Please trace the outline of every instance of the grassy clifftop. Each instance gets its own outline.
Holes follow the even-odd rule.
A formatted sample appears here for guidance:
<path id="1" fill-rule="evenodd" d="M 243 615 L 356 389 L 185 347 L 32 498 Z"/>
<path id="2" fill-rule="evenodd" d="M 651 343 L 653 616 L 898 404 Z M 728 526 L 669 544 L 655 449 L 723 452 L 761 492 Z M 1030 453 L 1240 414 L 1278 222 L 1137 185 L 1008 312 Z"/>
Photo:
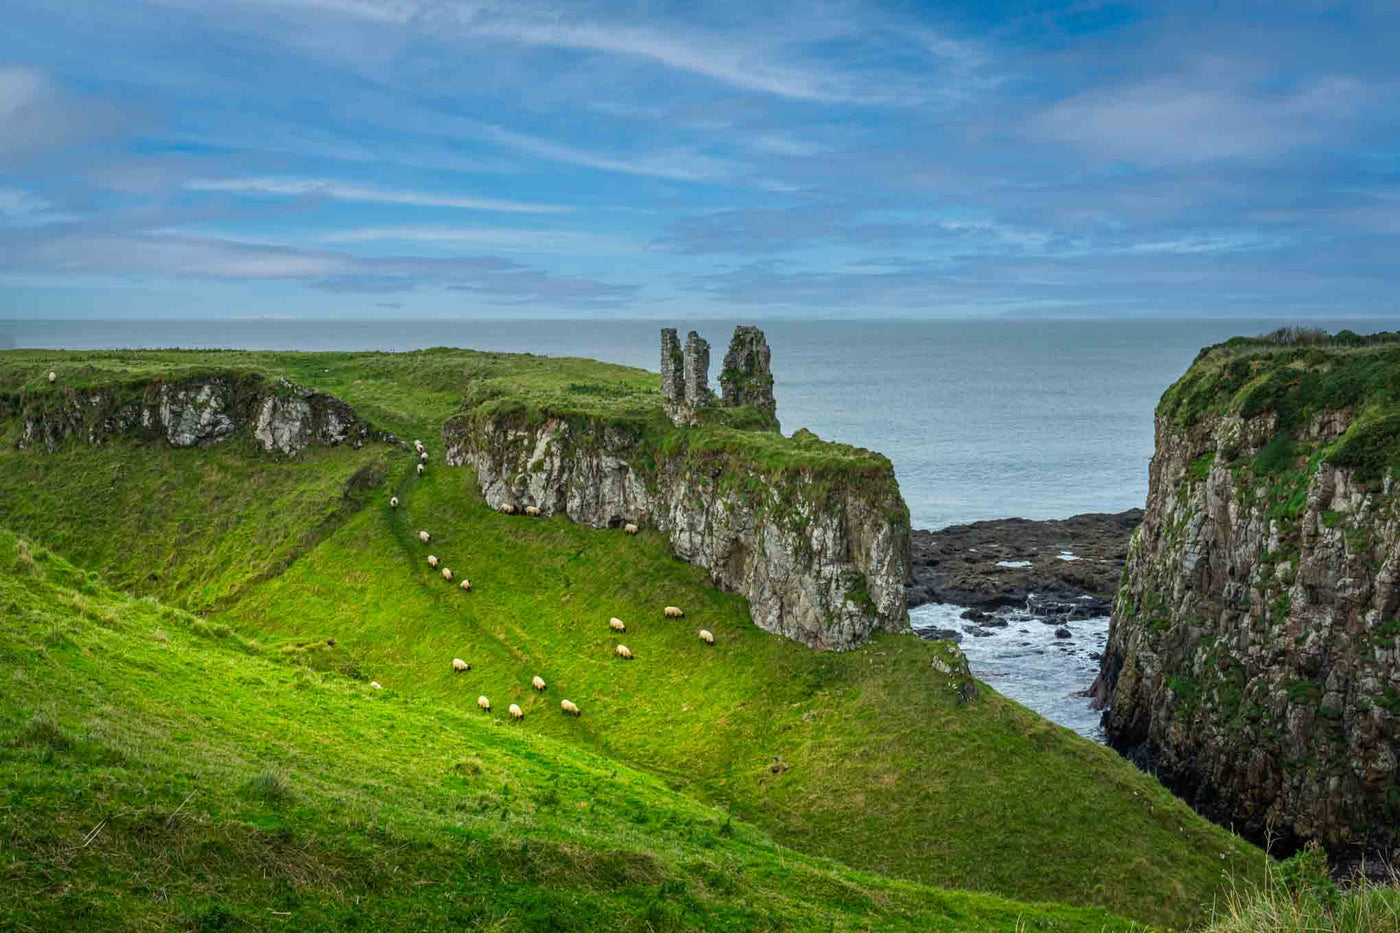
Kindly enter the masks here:
<path id="1" fill-rule="evenodd" d="M 210 449 L 173 450 L 162 443 L 71 444 L 54 453 L 13 449 L 14 424 L 0 425 L 0 523 L 100 575 L 92 587 L 116 586 L 194 611 L 219 639 L 189 642 L 190 711 L 235 689 L 242 674 L 202 678 L 197 651 L 218 649 L 219 663 L 275 664 L 280 688 L 237 693 L 272 744 L 285 718 L 304 739 L 278 745 L 327 772 L 396 754 L 431 731 L 377 720 L 354 733 L 364 747 L 333 747 L 341 705 L 312 691 L 322 709 L 283 707 L 299 677 L 364 700 L 369 679 L 387 688 L 373 698 L 422 706 L 423 721 L 474 722 L 477 694 L 527 710 L 517 732 L 655 783 L 687 806 L 720 808 L 786 847 L 890 878 L 990 892 L 1022 900 L 1101 906 L 1143 921 L 1177 925 L 1203 916 L 1226 871 L 1257 871 L 1259 853 L 1204 821 L 1125 761 L 984 688 L 981 700 L 963 704 L 935 667 L 949 659 L 946 646 L 888 634 L 847 655 L 819 654 L 754 628 L 742 600 L 713 590 L 699 569 L 673 561 L 660 535 L 598 532 L 560 519 L 507 518 L 485 507 L 470 470 L 443 467 L 436 439 L 446 418 L 510 396 L 479 392 L 484 380 L 520 388 L 517 400 L 577 397 L 580 416 L 616 405 L 621 420 L 633 395 L 660 400 L 655 375 L 597 363 L 440 350 L 405 354 L 0 353 L 0 392 L 56 392 L 80 378 L 172 379 L 216 363 L 333 392 L 382 429 L 425 440 L 435 456 L 424 479 L 415 477 L 411 456 L 390 445 L 308 450 L 294 460 L 274 460 L 237 438 Z M 9 708 L 14 729 L 66 683 L 81 683 L 90 670 L 65 675 L 39 655 L 22 654 L 28 693 Z M 53 712 L 71 733 L 104 706 L 119 707 L 146 687 L 128 686 L 111 699 Z M 412 793 L 435 772 L 413 763 L 379 784 L 385 796 Z M 202 768 L 192 726 L 166 759 L 170 771 Z M 444 582 L 424 562 L 429 550 L 475 585 L 470 595 Z M 579 721 L 556 714 L 562 695 L 584 706 Z M 667 603 L 686 607 L 686 620 L 667 624 L 658 610 Z M 483 740 L 465 731 L 452 744 L 458 758 Z M 560 392 L 559 386 L 612 384 L 620 392 Z M 296 797 L 304 807 L 321 807 L 317 781 Z M 544 700 L 527 688 L 535 672 L 552 683 Z M 231 753 L 257 771 L 270 766 L 245 749 Z M 630 665 L 611 655 L 620 639 L 638 656 Z M 471 674 L 453 677 L 450 658 L 471 660 Z M 713 650 L 694 637 L 701 625 L 719 637 Z M 501 752 L 501 760 L 534 754 L 527 743 Z M 800 469 L 803 437 L 783 448 Z M 613 614 L 629 624 L 621 639 L 606 628 Z M 112 636 L 97 625 L 88 652 Z M 66 793 L 50 782 L 32 800 Z M 431 549 L 415 539 L 420 527 L 433 531 Z M 61 374 L 53 390 L 41 378 L 50 368 Z M 1044 914 L 1046 929 L 1076 929 Z"/>
<path id="2" fill-rule="evenodd" d="M 1320 454 L 1332 465 L 1351 468 L 1361 480 L 1379 482 L 1400 462 L 1400 333 L 1381 333 L 1362 337 L 1345 331 L 1332 336 L 1308 332 L 1251 338 L 1237 338 L 1202 350 L 1191 367 L 1163 396 L 1157 412 L 1172 425 L 1189 426 L 1211 415 L 1236 415 L 1248 419 L 1267 412 L 1276 414 L 1279 434 L 1295 434 L 1312 417 L 1325 412 L 1347 412 L 1354 418 L 1345 433 Z M 1262 467 L 1285 458 L 1281 438 Z"/>

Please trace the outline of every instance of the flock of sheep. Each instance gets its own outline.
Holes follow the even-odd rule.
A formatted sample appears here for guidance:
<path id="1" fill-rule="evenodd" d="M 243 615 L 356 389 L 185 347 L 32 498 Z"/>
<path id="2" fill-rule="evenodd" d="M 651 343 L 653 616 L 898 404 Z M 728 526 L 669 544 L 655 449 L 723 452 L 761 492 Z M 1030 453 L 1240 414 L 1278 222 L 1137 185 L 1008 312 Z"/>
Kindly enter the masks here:
<path id="1" fill-rule="evenodd" d="M 419 458 L 416 468 L 417 476 L 423 476 L 429 456 L 421 441 L 415 439 L 414 446 Z M 562 713 L 577 716 L 581 715 L 581 709 L 570 700 L 562 699 L 560 705 Z M 460 658 L 453 658 L 451 664 L 454 673 L 465 673 L 471 671 L 471 665 Z M 616 657 L 625 660 L 631 660 L 635 657 L 627 646 L 618 643 L 615 650 Z M 679 607 L 667 606 L 662 610 L 665 618 L 680 618 L 685 615 Z M 626 632 L 625 622 L 614 617 L 609 619 L 609 627 L 616 632 Z M 508 708 L 509 714 L 516 720 L 522 720 L 524 716 L 523 709 L 513 702 Z M 708 645 L 715 645 L 714 635 L 706 629 L 699 629 L 698 637 Z M 535 675 L 532 679 L 532 687 L 542 694 L 548 687 L 542 677 Z M 477 699 L 478 708 L 488 713 L 491 709 L 490 700 L 484 694 Z M 542 513 L 537 506 L 530 505 L 523 508 L 526 516 L 538 516 Z M 431 541 L 431 534 L 426 530 L 419 530 L 418 537 L 425 546 Z M 498 508 L 504 514 L 514 514 L 517 510 L 513 504 L 505 503 Z M 440 571 L 444 580 L 451 582 L 453 578 L 452 569 L 441 566 Z M 427 563 L 436 570 L 441 562 L 436 555 L 428 554 Z M 625 533 L 635 535 L 639 530 L 637 524 L 627 523 L 624 528 Z M 463 579 L 460 584 L 462 591 L 471 591 L 470 580 Z M 398 496 L 391 496 L 389 503 L 391 508 L 397 508 L 399 504 Z M 381 685 L 376 682 L 371 682 L 372 689 L 382 689 Z"/>

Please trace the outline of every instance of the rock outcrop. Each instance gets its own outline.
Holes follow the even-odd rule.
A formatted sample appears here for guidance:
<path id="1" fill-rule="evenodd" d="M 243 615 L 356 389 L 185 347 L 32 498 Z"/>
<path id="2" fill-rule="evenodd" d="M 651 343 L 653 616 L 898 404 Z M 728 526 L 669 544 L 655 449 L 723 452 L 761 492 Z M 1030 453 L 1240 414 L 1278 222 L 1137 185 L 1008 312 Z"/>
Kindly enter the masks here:
<path id="1" fill-rule="evenodd" d="M 1400 512 L 1394 492 L 1396 461 L 1385 460 L 1387 412 L 1372 407 L 1363 417 L 1360 390 L 1400 359 L 1335 358 L 1320 350 L 1244 355 L 1241 364 L 1222 349 L 1203 356 L 1159 407 L 1146 514 L 1132 544 L 1112 613 L 1109 642 L 1093 693 L 1107 709 L 1104 720 L 1110 744 L 1152 771 L 1202 813 L 1259 841 L 1269 837 L 1285 851 L 1314 838 L 1338 855 L 1392 855 L 1400 839 Z M 1353 384 L 1343 363 L 1361 374 Z"/>
<path id="2" fill-rule="evenodd" d="M 720 380 L 723 403 L 727 408 L 750 405 L 772 415 L 775 411 L 776 405 L 773 393 L 774 380 L 771 371 L 771 353 L 763 331 L 754 326 L 741 325 L 736 328 L 723 362 Z"/>
<path id="3" fill-rule="evenodd" d="M 150 440 L 162 439 L 176 448 L 216 446 L 245 429 L 269 453 L 293 456 L 310 446 L 360 445 L 369 439 L 394 442 L 398 439 L 365 423 L 348 404 L 333 396 L 283 380 L 271 386 L 255 375 L 204 376 L 180 382 L 157 382 L 55 392 L 9 401 L 7 407 L 17 410 L 23 423 L 19 448 L 39 445 L 52 452 L 71 439 L 94 446 L 122 434 Z"/>
<path id="4" fill-rule="evenodd" d="M 910 609 L 929 602 L 967 606 L 979 616 L 1005 609 L 1026 610 L 1043 619 L 1070 620 L 1108 616 L 1127 554 L 1129 540 L 1144 514 L 1140 508 L 1119 513 L 1086 513 L 1059 520 L 998 519 L 951 526 L 934 531 L 914 530 L 911 534 L 913 571 L 908 597 Z"/>
<path id="5" fill-rule="evenodd" d="M 599 528 L 649 524 L 667 535 L 676 556 L 704 567 L 717 587 L 746 596 L 755 624 L 818 649 L 844 650 L 860 645 L 876 629 L 906 631 L 905 584 L 909 574 L 909 516 L 888 461 L 869 454 L 876 467 L 843 477 L 818 470 L 770 470 L 736 452 L 688 444 L 685 429 L 666 450 L 650 443 L 641 428 L 576 417 L 548 417 L 541 423 L 471 412 L 450 420 L 443 430 L 447 463 L 472 465 L 488 504 L 536 505 L 546 514 L 567 514 L 573 521 Z M 809 433 L 799 432 L 792 442 L 826 446 Z"/>

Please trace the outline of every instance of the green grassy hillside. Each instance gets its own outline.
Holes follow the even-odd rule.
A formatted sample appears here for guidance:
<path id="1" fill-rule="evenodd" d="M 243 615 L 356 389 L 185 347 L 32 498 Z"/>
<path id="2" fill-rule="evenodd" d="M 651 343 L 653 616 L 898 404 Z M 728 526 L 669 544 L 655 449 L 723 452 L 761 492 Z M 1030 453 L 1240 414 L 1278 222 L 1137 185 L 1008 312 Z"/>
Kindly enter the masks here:
<path id="1" fill-rule="evenodd" d="M 497 712 L 518 701 L 528 716 L 515 731 L 645 775 L 658 786 L 700 807 L 720 806 L 785 846 L 889 877 L 1041 901 L 1101 906 L 1143 921 L 1179 925 L 1204 917 L 1227 872 L 1258 872 L 1259 853 L 1200 818 L 1115 754 L 1052 724 L 984 687 L 980 699 L 964 704 L 933 665 L 949 648 L 906 636 L 881 635 L 861 651 L 823 655 L 755 628 L 741 599 L 711 589 L 700 569 L 673 560 L 661 536 L 588 530 L 564 520 L 501 516 L 485 507 L 469 470 L 448 468 L 438 461 L 440 424 L 490 381 L 494 399 L 515 379 L 525 397 L 549 385 L 630 385 L 615 399 L 656 391 L 654 374 L 580 361 L 427 350 L 410 354 L 0 354 L 0 392 L 10 392 L 12 410 L 48 390 L 37 373 L 56 368 L 64 380 L 147 379 L 219 364 L 291 379 L 339 395 L 381 428 L 426 441 L 435 456 L 425 479 L 415 478 L 411 456 L 391 446 L 309 451 L 296 461 L 275 461 L 239 440 L 211 450 L 172 450 L 161 444 L 72 445 L 55 454 L 15 450 L 13 417 L 0 452 L 0 521 L 114 583 L 202 613 L 206 624 L 312 680 L 325 671 L 340 690 L 375 679 L 396 699 L 475 722 L 477 694 L 490 695 Z M 430 551 L 475 585 L 470 594 L 444 582 L 425 562 Z M 584 707 L 578 721 L 556 715 L 562 695 Z M 527 687 L 536 672 L 552 684 L 545 700 Z M 666 603 L 688 610 L 679 623 L 661 618 Z M 611 653 L 620 640 L 637 655 L 629 664 Z M 473 672 L 454 677 L 451 658 L 470 660 Z M 711 649 L 694 636 L 702 625 L 718 637 Z M 629 624 L 621 637 L 606 627 L 614 614 Z M 308 736 L 330 728 L 328 720 L 307 722 Z M 414 537 L 421 527 L 434 534 L 429 548 Z M 398 511 L 386 505 L 394 491 L 404 500 Z"/>
<path id="2" fill-rule="evenodd" d="M 777 847 L 756 829 L 671 790 L 663 781 L 573 744 L 539 736 L 528 724 L 561 716 L 541 708 L 521 725 L 490 715 L 345 677 L 311 672 L 177 609 L 110 591 L 92 574 L 0 530 L 0 662 L 5 676 L 0 698 L 0 860 L 0 926 L 6 929 L 727 930 L 776 929 L 992 931 L 1017 928 L 1065 931 L 1127 930 L 1129 924 L 1100 910 L 1025 904 L 884 879 Z"/>

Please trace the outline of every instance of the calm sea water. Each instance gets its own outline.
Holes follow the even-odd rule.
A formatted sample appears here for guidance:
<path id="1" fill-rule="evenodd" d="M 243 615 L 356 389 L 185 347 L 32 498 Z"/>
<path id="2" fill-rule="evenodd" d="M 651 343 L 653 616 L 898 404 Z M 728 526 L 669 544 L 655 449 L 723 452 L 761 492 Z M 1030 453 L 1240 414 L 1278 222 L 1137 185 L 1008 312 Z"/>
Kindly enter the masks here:
<path id="1" fill-rule="evenodd" d="M 785 434 L 805 426 L 823 437 L 880 450 L 892 460 L 915 527 L 937 528 L 960 522 L 1003 517 L 1052 518 L 1088 511 L 1117 511 L 1144 504 L 1153 439 L 1153 410 L 1161 392 L 1185 370 L 1201 347 L 1240 334 L 1257 334 L 1281 323 L 1256 320 L 1185 320 L 1177 321 L 1010 321 L 842 322 L 760 321 L 772 348 L 778 410 Z M 446 345 L 490 350 L 587 357 L 658 370 L 660 326 L 686 327 L 682 321 L 302 321 L 244 320 L 240 321 L 0 321 L 0 347 L 86 348 L 179 347 L 320 350 L 403 350 Z M 1078 623 L 1074 646 L 1059 644 L 1042 623 L 1030 618 L 996 635 L 964 643 L 975 672 L 999 690 L 1082 734 L 1097 738 L 1097 717 L 1076 693 L 1089 685 L 1096 667 L 1087 654 L 1101 647 L 1107 620 Z M 735 322 L 704 321 L 693 325 L 712 345 L 712 387 Z M 913 612 L 914 624 L 944 625 L 961 607 L 924 607 Z M 1393 321 L 1347 321 L 1322 325 L 1365 332 L 1395 326 Z"/>

